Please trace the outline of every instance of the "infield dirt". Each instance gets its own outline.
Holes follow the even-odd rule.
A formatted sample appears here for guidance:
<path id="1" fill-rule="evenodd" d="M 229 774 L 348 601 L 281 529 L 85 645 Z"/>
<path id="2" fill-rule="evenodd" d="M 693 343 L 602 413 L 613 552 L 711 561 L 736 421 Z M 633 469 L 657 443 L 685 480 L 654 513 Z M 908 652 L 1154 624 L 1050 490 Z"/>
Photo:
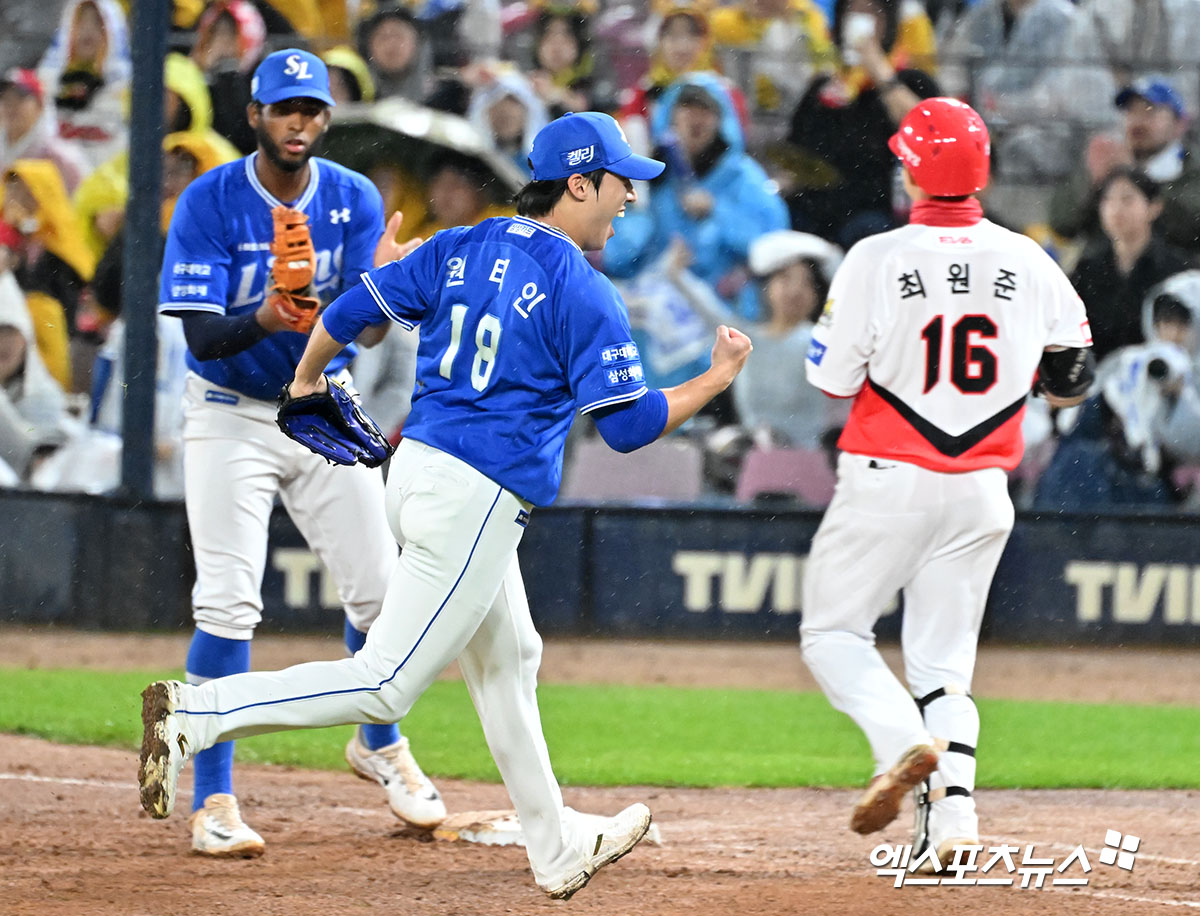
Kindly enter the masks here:
<path id="1" fill-rule="evenodd" d="M 638 799 L 651 805 L 663 845 L 641 845 L 566 904 L 545 899 L 532 883 L 523 850 L 448 843 L 404 829 L 385 810 L 378 788 L 346 774 L 243 765 L 238 772 L 240 799 L 246 818 L 268 841 L 266 856 L 251 861 L 211 861 L 192 856 L 183 816 L 158 823 L 141 814 L 134 779 L 136 752 L 57 745 L 28 737 L 0 736 L 0 914 L 80 913 L 98 916 L 179 916 L 246 913 L 261 916 L 387 912 L 413 916 L 477 916 L 561 911 L 626 916 L 753 916 L 773 914 L 1059 914 L 1070 916 L 1200 911 L 1200 791 L 981 791 L 979 797 L 985 845 L 1036 846 L 1036 854 L 1061 862 L 1077 844 L 1085 845 L 1092 867 L 1086 887 L 987 887 L 892 887 L 892 878 L 877 876 L 867 857 L 875 844 L 908 842 L 909 812 L 879 834 L 859 838 L 846 827 L 855 792 L 825 789 L 747 790 L 742 789 L 566 788 L 565 801 L 580 810 L 610 813 Z M 1200 704 L 1195 652 L 1009 649 L 983 649 L 975 691 L 993 697 Z M 793 646 L 548 641 L 541 680 L 548 683 L 574 681 L 813 689 Z M 154 668 L 184 655 L 187 637 L 84 634 L 0 627 L 0 666 Z M 256 668 L 340 655 L 336 640 L 258 637 L 254 644 Z M 449 808 L 458 811 L 508 807 L 502 786 L 438 779 Z M 1132 872 L 1098 862 L 1109 829 L 1143 838 Z"/>

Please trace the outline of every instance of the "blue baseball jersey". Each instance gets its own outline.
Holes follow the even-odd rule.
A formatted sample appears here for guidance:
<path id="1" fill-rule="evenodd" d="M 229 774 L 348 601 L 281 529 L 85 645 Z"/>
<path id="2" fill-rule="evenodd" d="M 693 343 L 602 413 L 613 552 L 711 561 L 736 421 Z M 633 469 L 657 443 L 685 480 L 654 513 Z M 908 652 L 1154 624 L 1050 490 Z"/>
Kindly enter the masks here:
<path id="1" fill-rule="evenodd" d="M 385 316 L 408 328 L 420 324 L 415 393 L 403 434 L 460 458 L 497 483 L 535 505 L 552 503 L 561 483 L 563 446 L 577 410 L 584 413 L 642 397 L 647 391 L 638 350 L 632 340 L 626 307 L 612 283 L 589 264 L 580 249 L 565 233 L 529 218 L 489 218 L 475 227 L 443 230 L 407 257 L 364 274 L 363 288 L 326 311 L 325 326 L 338 339 L 355 334 L 372 316 L 347 324 L 342 317 L 366 291 Z"/>
<path id="2" fill-rule="evenodd" d="M 235 316 L 258 308 L 264 300 L 272 257 L 269 250 L 274 234 L 271 209 L 282 204 L 264 188 L 253 169 L 258 152 L 243 159 L 214 168 L 191 183 L 178 199 L 168 233 L 161 276 L 159 311 L 176 316 L 197 310 Z M 357 283 L 362 274 L 373 266 L 374 252 L 384 228 L 382 197 L 366 177 L 329 161 L 314 157 L 310 161 L 310 181 L 299 199 L 288 204 L 308 214 L 310 230 L 317 258 L 314 290 L 326 303 Z M 201 361 L 188 352 L 188 367 L 209 381 L 258 399 L 272 400 L 290 379 L 307 343 L 307 335 L 286 331 L 273 333 L 246 350 L 225 358 Z M 339 371 L 353 358 L 355 350 L 349 345 L 330 365 L 331 371 Z"/>

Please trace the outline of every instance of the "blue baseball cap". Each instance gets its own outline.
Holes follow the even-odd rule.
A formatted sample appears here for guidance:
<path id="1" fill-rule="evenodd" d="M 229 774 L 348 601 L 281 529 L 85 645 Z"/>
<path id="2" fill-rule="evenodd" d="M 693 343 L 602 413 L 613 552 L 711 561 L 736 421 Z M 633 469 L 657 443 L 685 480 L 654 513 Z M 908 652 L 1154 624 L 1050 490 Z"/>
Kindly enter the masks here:
<path id="1" fill-rule="evenodd" d="M 1185 108 L 1182 99 L 1172 85 L 1164 80 L 1150 77 L 1142 77 L 1121 89 L 1115 98 L 1115 106 L 1122 109 L 1133 98 L 1140 98 L 1151 104 L 1169 107 L 1178 119 L 1185 116 Z"/>
<path id="2" fill-rule="evenodd" d="M 263 104 L 271 104 L 294 98 L 311 98 L 332 106 L 336 104 L 330 93 L 328 71 L 325 63 L 317 55 L 298 49 L 284 49 L 268 55 L 256 68 L 251 84 L 252 99 Z"/>
<path id="3" fill-rule="evenodd" d="M 638 180 L 649 180 L 661 174 L 665 167 L 663 162 L 634 154 L 621 128 L 611 116 L 598 112 L 567 113 L 543 127 L 534 138 L 529 160 L 534 180 L 554 180 L 602 169 L 623 177 Z"/>

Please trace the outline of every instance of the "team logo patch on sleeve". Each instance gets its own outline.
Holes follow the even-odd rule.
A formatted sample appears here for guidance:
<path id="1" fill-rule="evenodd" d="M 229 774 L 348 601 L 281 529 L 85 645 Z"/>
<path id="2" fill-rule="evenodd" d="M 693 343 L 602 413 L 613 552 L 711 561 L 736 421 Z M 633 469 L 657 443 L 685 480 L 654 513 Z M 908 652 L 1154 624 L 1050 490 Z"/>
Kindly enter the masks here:
<path id="1" fill-rule="evenodd" d="M 205 262 L 193 262 L 177 261 L 173 263 L 172 276 L 185 278 L 198 277 L 206 278 L 211 276 L 212 272 L 212 264 Z"/>
<path id="2" fill-rule="evenodd" d="M 644 370 L 640 363 L 616 367 L 605 370 L 605 383 L 607 387 L 612 388 L 633 383 L 644 384 Z"/>
<path id="3" fill-rule="evenodd" d="M 185 300 L 208 301 L 210 296 L 208 283 L 172 283 L 170 287 L 170 293 L 172 300 Z"/>
<path id="4" fill-rule="evenodd" d="M 607 367 L 640 361 L 640 355 L 636 344 L 631 340 L 603 347 L 598 354 L 602 366 Z"/>
<path id="5" fill-rule="evenodd" d="M 806 356 L 807 360 L 815 365 L 819 366 L 823 359 L 827 349 L 826 345 L 814 339 L 810 343 Z"/>

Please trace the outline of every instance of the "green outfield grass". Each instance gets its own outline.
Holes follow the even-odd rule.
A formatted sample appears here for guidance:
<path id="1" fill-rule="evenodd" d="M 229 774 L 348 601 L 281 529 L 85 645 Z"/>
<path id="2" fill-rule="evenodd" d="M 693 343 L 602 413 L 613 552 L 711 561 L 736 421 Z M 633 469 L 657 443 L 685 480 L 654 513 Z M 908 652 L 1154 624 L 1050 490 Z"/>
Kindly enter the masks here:
<path id="1" fill-rule="evenodd" d="M 739 690 L 574 686 L 548 685 L 539 690 L 544 724 L 557 774 L 564 784 L 591 785 L 649 784 L 679 786 L 860 786 L 870 772 L 867 744 L 855 727 L 817 694 Z M 1200 708 L 981 700 L 983 731 L 979 752 L 979 784 L 990 787 L 1200 788 Z M 140 690 L 147 682 L 179 672 L 107 672 L 0 668 L 0 732 L 34 735 L 61 742 L 135 749 L 140 739 Z M 419 701 L 404 725 L 426 770 L 433 775 L 494 781 L 498 779 L 465 687 L 459 682 L 437 682 Z M 344 768 L 341 752 L 350 728 L 268 734 L 239 742 L 238 759 L 329 769 Z"/>

